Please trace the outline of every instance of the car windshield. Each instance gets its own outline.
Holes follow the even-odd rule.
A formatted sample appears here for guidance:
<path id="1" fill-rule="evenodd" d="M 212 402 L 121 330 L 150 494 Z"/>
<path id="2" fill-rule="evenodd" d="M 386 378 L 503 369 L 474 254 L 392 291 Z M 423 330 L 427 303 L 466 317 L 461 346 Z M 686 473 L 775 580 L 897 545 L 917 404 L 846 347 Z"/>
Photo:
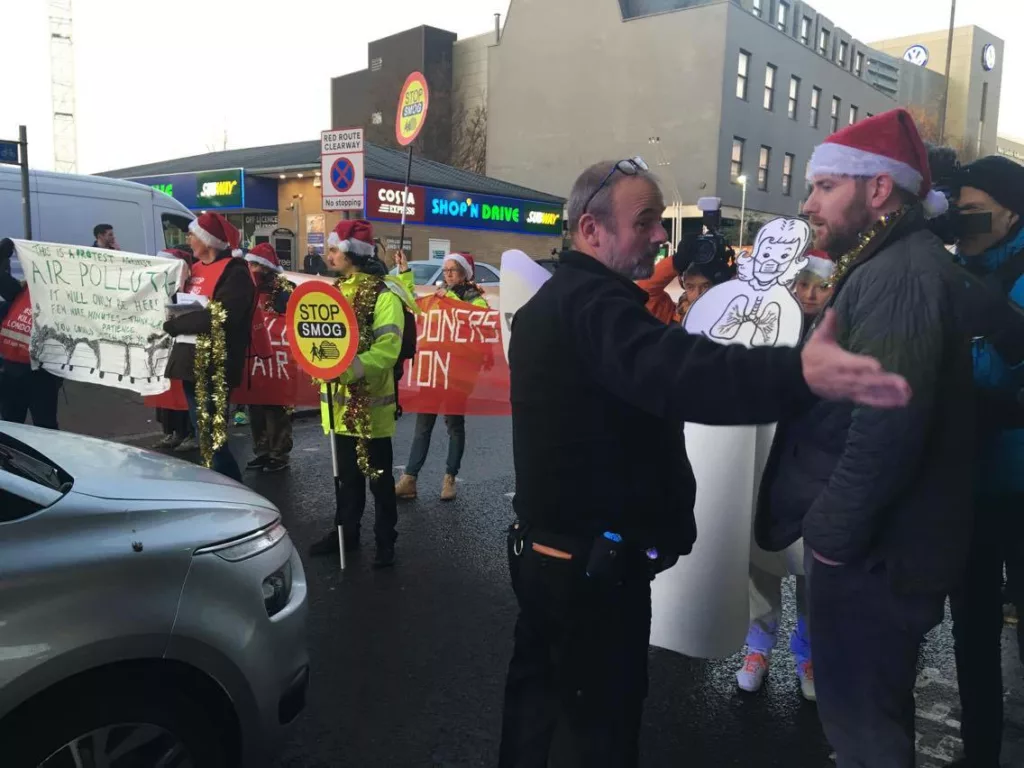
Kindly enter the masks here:
<path id="1" fill-rule="evenodd" d="M 26 445 L 4 433 L 0 432 L 0 468 L 10 473 L 63 493 L 70 485 L 72 478 L 58 466 L 49 461 L 41 454 Z"/>
<path id="2" fill-rule="evenodd" d="M 438 265 L 427 263 L 414 263 L 410 265 L 413 272 L 415 285 L 423 285 L 429 283 L 438 271 Z"/>

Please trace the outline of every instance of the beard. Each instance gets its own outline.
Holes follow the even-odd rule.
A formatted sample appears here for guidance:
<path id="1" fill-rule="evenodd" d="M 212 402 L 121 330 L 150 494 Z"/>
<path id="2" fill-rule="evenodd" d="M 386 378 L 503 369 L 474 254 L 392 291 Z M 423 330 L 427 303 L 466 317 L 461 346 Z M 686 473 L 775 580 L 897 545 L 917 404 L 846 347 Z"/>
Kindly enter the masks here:
<path id="1" fill-rule="evenodd" d="M 814 227 L 814 248 L 825 252 L 835 261 L 848 252 L 858 244 L 860 234 L 870 226 L 872 216 L 866 205 L 861 200 L 855 200 L 834 220 L 828 221 L 811 217 L 811 222 Z"/>

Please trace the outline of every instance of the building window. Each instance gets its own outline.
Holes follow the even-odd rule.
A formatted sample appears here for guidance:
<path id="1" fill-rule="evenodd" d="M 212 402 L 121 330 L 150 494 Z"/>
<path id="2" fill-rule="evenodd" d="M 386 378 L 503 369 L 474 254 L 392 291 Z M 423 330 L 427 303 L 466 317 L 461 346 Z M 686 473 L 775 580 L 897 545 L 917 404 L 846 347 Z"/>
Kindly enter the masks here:
<path id="1" fill-rule="evenodd" d="M 847 65 L 848 43 L 845 41 L 840 41 L 838 51 L 838 61 L 839 65 L 845 68 Z"/>
<path id="2" fill-rule="evenodd" d="M 822 91 L 819 87 L 813 87 L 812 90 L 810 116 L 810 123 L 813 128 L 817 129 L 819 126 L 819 121 L 820 103 Z"/>
<path id="3" fill-rule="evenodd" d="M 786 32 L 788 24 L 788 18 L 789 4 L 784 0 L 780 0 L 777 11 L 777 18 L 776 25 L 779 30 Z"/>
<path id="4" fill-rule="evenodd" d="M 762 15 L 762 0 L 753 0 L 752 7 L 752 11 L 754 15 L 760 18 Z"/>
<path id="5" fill-rule="evenodd" d="M 783 193 L 786 196 L 790 196 L 792 191 L 792 183 L 793 167 L 795 163 L 795 156 L 790 153 L 785 153 L 784 157 L 782 183 Z"/>
<path id="6" fill-rule="evenodd" d="M 866 114 L 866 118 L 870 118 L 873 117 L 873 113 L 867 112 Z"/>
<path id="7" fill-rule="evenodd" d="M 858 107 L 855 105 L 851 105 L 849 109 L 849 124 L 852 125 L 857 122 L 858 114 Z"/>
<path id="8" fill-rule="evenodd" d="M 765 85 L 763 105 L 765 109 L 771 111 L 774 107 L 774 94 L 777 69 L 773 64 L 767 64 L 765 74 Z"/>
<path id="9" fill-rule="evenodd" d="M 801 21 L 800 32 L 800 40 L 803 45 L 809 46 L 811 41 L 811 27 L 812 21 L 810 17 L 804 16 Z"/>
<path id="10" fill-rule="evenodd" d="M 751 55 L 747 52 L 741 50 L 739 54 L 738 65 L 738 70 L 736 88 L 736 97 L 742 99 L 747 100 L 748 79 L 750 60 Z"/>
<path id="11" fill-rule="evenodd" d="M 799 93 L 800 79 L 792 75 L 789 88 L 788 111 L 788 117 L 793 120 L 797 119 Z"/>
<path id="12" fill-rule="evenodd" d="M 758 172 L 758 189 L 766 192 L 768 184 L 768 179 L 770 163 L 771 148 L 763 145 L 760 148 Z"/>
<path id="13" fill-rule="evenodd" d="M 821 29 L 819 37 L 819 54 L 826 57 L 828 54 L 830 39 L 830 31 L 826 29 Z"/>
<path id="14" fill-rule="evenodd" d="M 982 90 L 977 142 L 976 153 L 980 156 L 982 152 L 983 139 L 987 114 L 987 103 L 989 88 L 988 82 L 984 82 Z"/>
<path id="15" fill-rule="evenodd" d="M 862 75 L 864 62 L 864 53 L 858 52 L 855 56 L 854 70 L 854 74 L 859 77 Z"/>
<path id="16" fill-rule="evenodd" d="M 730 174 L 733 181 L 743 174 L 743 155 L 745 143 L 745 139 L 738 137 L 734 137 L 732 147 Z"/>
<path id="17" fill-rule="evenodd" d="M 834 133 L 838 130 L 839 124 L 839 115 L 841 107 L 841 100 L 837 97 L 833 97 L 831 105 L 831 117 L 830 132 Z"/>

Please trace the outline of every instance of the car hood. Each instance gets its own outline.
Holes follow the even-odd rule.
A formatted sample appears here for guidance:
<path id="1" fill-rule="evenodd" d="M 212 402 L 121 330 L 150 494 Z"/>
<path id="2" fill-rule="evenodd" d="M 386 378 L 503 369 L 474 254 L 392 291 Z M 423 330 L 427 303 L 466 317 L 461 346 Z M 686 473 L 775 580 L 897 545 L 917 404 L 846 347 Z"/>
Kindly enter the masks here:
<path id="1" fill-rule="evenodd" d="M 243 485 L 210 470 L 151 451 L 71 433 L 47 430 L 0 421 L 0 430 L 31 447 L 65 470 L 74 480 L 73 489 L 76 493 L 113 500 L 213 502 L 263 508 L 278 511 L 271 502 Z"/>

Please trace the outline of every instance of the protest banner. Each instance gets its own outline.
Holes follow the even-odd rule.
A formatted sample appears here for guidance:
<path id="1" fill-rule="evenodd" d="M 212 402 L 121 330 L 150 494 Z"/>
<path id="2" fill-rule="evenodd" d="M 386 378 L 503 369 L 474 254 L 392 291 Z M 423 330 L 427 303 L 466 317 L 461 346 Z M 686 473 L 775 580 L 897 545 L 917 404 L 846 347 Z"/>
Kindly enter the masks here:
<path id="1" fill-rule="evenodd" d="M 33 368 L 42 368 L 62 378 L 132 390 L 146 396 L 167 391 L 170 382 L 163 375 L 172 341 L 163 331 L 167 302 L 180 288 L 183 266 L 181 261 L 96 248 L 17 240 L 13 241 L 25 275 L 31 302 L 30 360 Z"/>

